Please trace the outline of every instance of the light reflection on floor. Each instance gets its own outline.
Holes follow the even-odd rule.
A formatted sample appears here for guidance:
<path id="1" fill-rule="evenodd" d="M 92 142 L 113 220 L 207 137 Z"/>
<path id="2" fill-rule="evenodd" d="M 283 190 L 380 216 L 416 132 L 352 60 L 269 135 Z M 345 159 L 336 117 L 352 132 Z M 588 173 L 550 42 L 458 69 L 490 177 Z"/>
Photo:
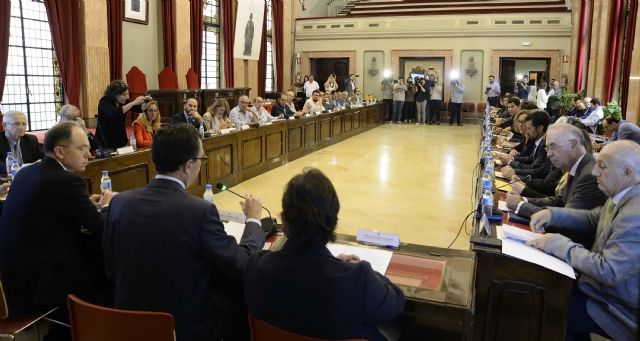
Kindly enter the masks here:
<path id="1" fill-rule="evenodd" d="M 235 186 L 233 190 L 242 194 L 248 192 L 258 196 L 274 215 L 281 212 L 281 198 L 286 182 L 305 167 L 316 167 L 321 169 L 332 181 L 337 190 L 341 205 L 338 227 L 338 233 L 355 234 L 357 229 L 362 227 L 400 234 L 402 241 L 420 244 L 446 247 L 454 238 L 463 219 L 471 209 L 471 174 L 477 161 L 477 146 L 480 136 L 478 125 L 467 125 L 463 127 L 400 125 L 386 124 L 299 159 Z M 216 194 L 216 204 L 223 210 L 239 210 L 238 199 L 229 193 Z M 452 247 L 462 249 L 468 249 L 468 237 L 463 233 Z"/>

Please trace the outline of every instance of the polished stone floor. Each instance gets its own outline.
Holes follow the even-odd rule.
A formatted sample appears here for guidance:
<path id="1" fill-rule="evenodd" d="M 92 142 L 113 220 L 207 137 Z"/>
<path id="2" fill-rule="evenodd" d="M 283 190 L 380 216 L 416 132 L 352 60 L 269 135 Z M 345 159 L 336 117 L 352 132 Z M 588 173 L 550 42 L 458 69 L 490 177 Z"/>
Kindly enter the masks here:
<path id="1" fill-rule="evenodd" d="M 453 240 L 464 218 L 471 210 L 472 174 L 477 161 L 477 148 L 480 137 L 479 126 L 468 124 L 462 127 L 445 125 L 431 126 L 408 124 L 386 124 L 311 154 L 237 185 L 231 189 L 241 194 L 249 192 L 261 198 L 264 206 L 278 216 L 281 211 L 281 198 L 285 185 L 290 178 L 306 167 L 318 167 L 333 181 L 341 203 L 337 232 L 354 235 L 359 227 L 400 234 L 402 242 L 447 247 Z M 239 210 L 238 198 L 229 193 L 216 194 L 216 203 L 221 210 Z M 452 248 L 468 249 L 469 238 L 463 230 Z"/>

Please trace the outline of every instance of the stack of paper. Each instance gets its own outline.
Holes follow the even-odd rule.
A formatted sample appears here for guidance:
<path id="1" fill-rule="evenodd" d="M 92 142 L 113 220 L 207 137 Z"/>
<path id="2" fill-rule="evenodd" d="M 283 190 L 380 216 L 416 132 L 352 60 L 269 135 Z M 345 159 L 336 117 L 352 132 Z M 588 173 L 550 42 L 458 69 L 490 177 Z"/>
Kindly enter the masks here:
<path id="1" fill-rule="evenodd" d="M 360 247 L 343 244 L 330 243 L 326 246 L 332 254 L 336 257 L 341 254 L 345 254 L 358 256 L 361 260 L 369 262 L 374 270 L 384 276 L 393 254 L 391 251 L 369 248 Z"/>
<path id="2" fill-rule="evenodd" d="M 537 233 L 510 225 L 503 224 L 503 225 L 497 227 L 496 231 L 499 239 L 505 239 L 505 238 L 524 243 L 532 239 L 539 238 L 542 234 Z"/>

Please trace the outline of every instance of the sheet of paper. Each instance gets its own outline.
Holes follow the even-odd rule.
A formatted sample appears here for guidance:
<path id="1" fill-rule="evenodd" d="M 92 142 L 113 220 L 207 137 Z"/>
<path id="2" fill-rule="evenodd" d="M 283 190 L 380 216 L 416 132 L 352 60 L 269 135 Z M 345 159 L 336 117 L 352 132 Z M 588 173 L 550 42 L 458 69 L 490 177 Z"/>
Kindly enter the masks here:
<path id="1" fill-rule="evenodd" d="M 543 234 L 532 232 L 532 231 L 505 224 L 504 224 L 497 227 L 497 235 L 499 239 L 503 239 L 507 238 L 511 240 L 518 241 L 523 243 L 528 241 L 528 240 L 540 237 Z"/>
<path id="2" fill-rule="evenodd" d="M 502 253 L 531 263 L 536 264 L 574 279 L 576 279 L 575 272 L 571 266 L 565 262 L 555 257 L 545 253 L 537 249 L 520 242 L 504 239 L 502 242 Z"/>
<path id="3" fill-rule="evenodd" d="M 236 239 L 237 243 L 240 243 L 240 241 L 244 232 L 245 226 L 245 224 L 240 223 L 231 221 L 223 223 L 224 227 L 224 229 L 227 234 L 234 237 Z"/>
<path id="4" fill-rule="evenodd" d="M 512 188 L 512 186 L 506 181 L 498 179 L 496 179 L 495 182 L 495 186 L 496 190 L 502 191 L 505 192 L 511 192 Z"/>
<path id="5" fill-rule="evenodd" d="M 506 201 L 502 200 L 499 200 L 498 203 L 498 209 L 502 211 L 508 212 L 512 211 L 507 207 L 507 205 Z"/>
<path id="6" fill-rule="evenodd" d="M 342 244 L 330 243 L 326 246 L 332 254 L 337 257 L 340 254 L 349 254 L 358 256 L 362 260 L 364 260 L 370 263 L 372 268 L 377 272 L 384 275 L 391 259 L 393 252 L 385 250 L 353 246 Z"/>

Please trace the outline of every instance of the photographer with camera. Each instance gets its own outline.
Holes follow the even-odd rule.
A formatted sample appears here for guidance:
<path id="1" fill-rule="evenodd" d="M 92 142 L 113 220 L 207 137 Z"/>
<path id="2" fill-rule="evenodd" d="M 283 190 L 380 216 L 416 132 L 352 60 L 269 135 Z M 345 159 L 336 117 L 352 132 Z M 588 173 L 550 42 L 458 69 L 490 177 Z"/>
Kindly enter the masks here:
<path id="1" fill-rule="evenodd" d="M 126 113 L 137 107 L 136 112 L 141 112 L 140 105 L 146 100 L 150 100 L 150 96 L 139 96 L 132 101 L 127 103 L 129 99 L 129 86 L 121 80 L 114 80 L 106 89 L 102 98 L 100 99 L 98 109 L 98 122 L 96 130 L 96 136 L 103 148 L 113 149 L 122 147 L 127 145 L 129 140 L 125 128 L 125 123 Z"/>

